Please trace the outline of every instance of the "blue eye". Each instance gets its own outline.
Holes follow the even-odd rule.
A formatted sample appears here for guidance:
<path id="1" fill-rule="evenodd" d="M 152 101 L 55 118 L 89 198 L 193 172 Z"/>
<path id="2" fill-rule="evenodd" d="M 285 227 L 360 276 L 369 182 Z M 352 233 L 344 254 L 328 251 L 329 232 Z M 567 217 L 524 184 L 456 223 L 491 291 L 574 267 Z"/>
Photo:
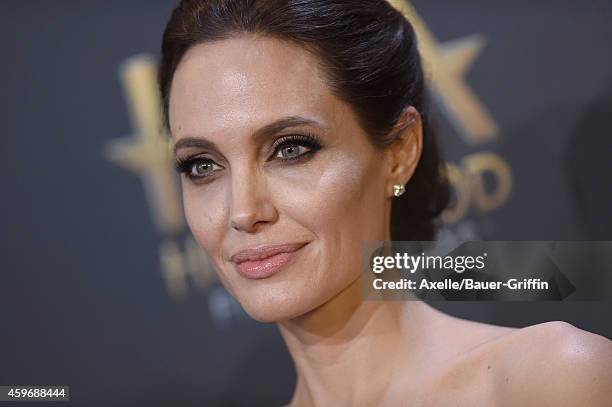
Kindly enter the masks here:
<path id="1" fill-rule="evenodd" d="M 210 159 L 198 158 L 192 159 L 176 159 L 175 166 L 177 172 L 186 174 L 187 177 L 191 179 L 201 179 L 213 175 L 213 173 L 222 169 L 222 167 Z"/>
<path id="2" fill-rule="evenodd" d="M 199 178 L 204 177 L 210 176 L 214 172 L 221 168 L 217 164 L 212 161 L 208 160 L 194 160 L 190 165 L 190 170 L 188 174 L 190 176 Z"/>
<path id="3" fill-rule="evenodd" d="M 321 149 L 322 146 L 317 136 L 311 135 L 292 135 L 290 136 L 282 137 L 275 142 L 273 146 L 274 153 L 272 158 L 276 158 L 285 161 L 297 160 L 302 157 L 313 153 Z"/>
<path id="4" fill-rule="evenodd" d="M 297 145 L 288 145 L 279 149 L 278 153 L 276 155 L 277 158 L 288 160 L 295 159 L 308 152 L 311 151 L 309 148 L 295 144 Z"/>

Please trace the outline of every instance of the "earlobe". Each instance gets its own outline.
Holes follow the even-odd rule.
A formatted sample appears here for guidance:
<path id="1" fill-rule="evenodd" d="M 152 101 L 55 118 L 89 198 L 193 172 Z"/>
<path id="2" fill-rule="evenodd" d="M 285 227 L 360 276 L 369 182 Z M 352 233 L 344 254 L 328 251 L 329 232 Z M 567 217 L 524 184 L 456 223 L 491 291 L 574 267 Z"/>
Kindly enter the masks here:
<path id="1" fill-rule="evenodd" d="M 390 148 L 392 162 L 391 171 L 389 175 L 389 181 L 388 190 L 391 196 L 401 196 L 404 190 L 403 186 L 407 184 L 416 169 L 422 150 L 422 122 L 420 114 L 413 106 L 409 106 L 405 110 L 392 131 L 397 133 L 394 141 Z"/>

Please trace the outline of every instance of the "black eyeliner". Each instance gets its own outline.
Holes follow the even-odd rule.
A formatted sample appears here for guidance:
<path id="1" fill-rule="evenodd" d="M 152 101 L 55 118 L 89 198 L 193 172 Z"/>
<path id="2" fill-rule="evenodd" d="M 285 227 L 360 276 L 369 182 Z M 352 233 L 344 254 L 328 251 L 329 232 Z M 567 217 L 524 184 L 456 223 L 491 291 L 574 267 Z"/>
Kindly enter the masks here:
<path id="1" fill-rule="evenodd" d="M 280 137 L 273 143 L 272 148 L 273 152 L 268 161 L 273 160 L 281 148 L 288 146 L 292 146 L 296 145 L 306 147 L 310 150 L 296 157 L 287 159 L 283 158 L 279 159 L 284 162 L 298 161 L 307 157 L 318 151 L 323 147 L 320 139 L 316 134 L 307 133 L 309 134 L 294 134 Z M 206 176 L 193 176 L 191 173 L 193 166 L 196 162 L 203 161 L 214 163 L 212 159 L 203 157 L 181 158 L 178 157 L 173 159 L 173 166 L 175 171 L 180 174 L 184 174 L 191 180 L 206 178 Z"/>
<path id="2" fill-rule="evenodd" d="M 273 152 L 269 160 L 273 159 L 281 148 L 288 146 L 297 145 L 309 148 L 311 150 L 299 156 L 291 159 L 280 159 L 283 161 L 289 161 L 298 160 L 304 156 L 313 154 L 321 149 L 322 145 L 320 137 L 311 133 L 306 134 L 297 134 L 282 136 L 273 143 L 272 148 Z"/>
<path id="3" fill-rule="evenodd" d="M 189 172 L 193 161 L 194 160 L 190 158 L 188 159 L 179 158 L 175 158 L 174 161 L 173 166 L 176 172 L 180 174 Z"/>
<path id="4" fill-rule="evenodd" d="M 216 164 L 212 159 L 205 157 L 195 157 L 191 158 L 174 158 L 174 167 L 176 171 L 180 174 L 185 174 L 187 178 L 193 180 L 206 178 L 210 176 L 195 176 L 190 173 L 192 169 L 194 164 L 201 161 L 208 162 Z"/>

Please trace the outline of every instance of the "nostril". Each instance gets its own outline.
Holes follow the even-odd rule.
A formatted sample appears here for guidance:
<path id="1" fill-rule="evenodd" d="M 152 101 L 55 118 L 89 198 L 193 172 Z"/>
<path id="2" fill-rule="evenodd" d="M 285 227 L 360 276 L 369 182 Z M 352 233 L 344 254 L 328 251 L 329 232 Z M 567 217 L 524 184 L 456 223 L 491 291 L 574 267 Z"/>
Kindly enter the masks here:
<path id="1" fill-rule="evenodd" d="M 252 217 L 252 216 L 247 215 L 243 215 L 241 216 L 237 216 L 232 219 L 231 224 L 232 228 L 238 231 L 248 231 L 252 226 L 255 222 L 253 222 Z"/>
<path id="2" fill-rule="evenodd" d="M 239 216 L 234 217 L 231 222 L 231 227 L 235 230 L 249 233 L 253 233 L 266 224 L 270 223 L 274 219 L 267 219 L 262 216 L 258 216 L 255 214 L 249 215 L 245 215 Z"/>
<path id="3" fill-rule="evenodd" d="M 238 231 L 253 232 L 262 221 L 263 220 L 261 214 L 256 211 L 248 210 L 250 211 L 244 211 L 243 213 L 234 215 L 231 221 L 232 228 Z"/>

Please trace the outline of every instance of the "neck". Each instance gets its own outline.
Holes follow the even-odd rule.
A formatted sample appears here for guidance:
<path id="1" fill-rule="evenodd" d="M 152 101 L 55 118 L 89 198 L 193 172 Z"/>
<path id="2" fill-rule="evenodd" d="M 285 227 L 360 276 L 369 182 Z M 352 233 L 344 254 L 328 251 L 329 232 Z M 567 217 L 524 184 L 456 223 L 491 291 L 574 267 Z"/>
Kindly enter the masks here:
<path id="1" fill-rule="evenodd" d="M 279 323 L 280 330 L 296 366 L 297 372 L 297 384 L 293 399 L 294 405 L 320 405 L 355 404 L 374 405 L 383 398 L 389 383 L 397 382 L 393 378 L 400 368 L 405 372 L 406 365 L 416 365 L 415 353 L 421 337 L 419 331 L 430 307 L 419 301 L 363 301 L 361 293 L 360 280 L 358 279 L 336 297 L 318 308 L 300 317 Z"/>

